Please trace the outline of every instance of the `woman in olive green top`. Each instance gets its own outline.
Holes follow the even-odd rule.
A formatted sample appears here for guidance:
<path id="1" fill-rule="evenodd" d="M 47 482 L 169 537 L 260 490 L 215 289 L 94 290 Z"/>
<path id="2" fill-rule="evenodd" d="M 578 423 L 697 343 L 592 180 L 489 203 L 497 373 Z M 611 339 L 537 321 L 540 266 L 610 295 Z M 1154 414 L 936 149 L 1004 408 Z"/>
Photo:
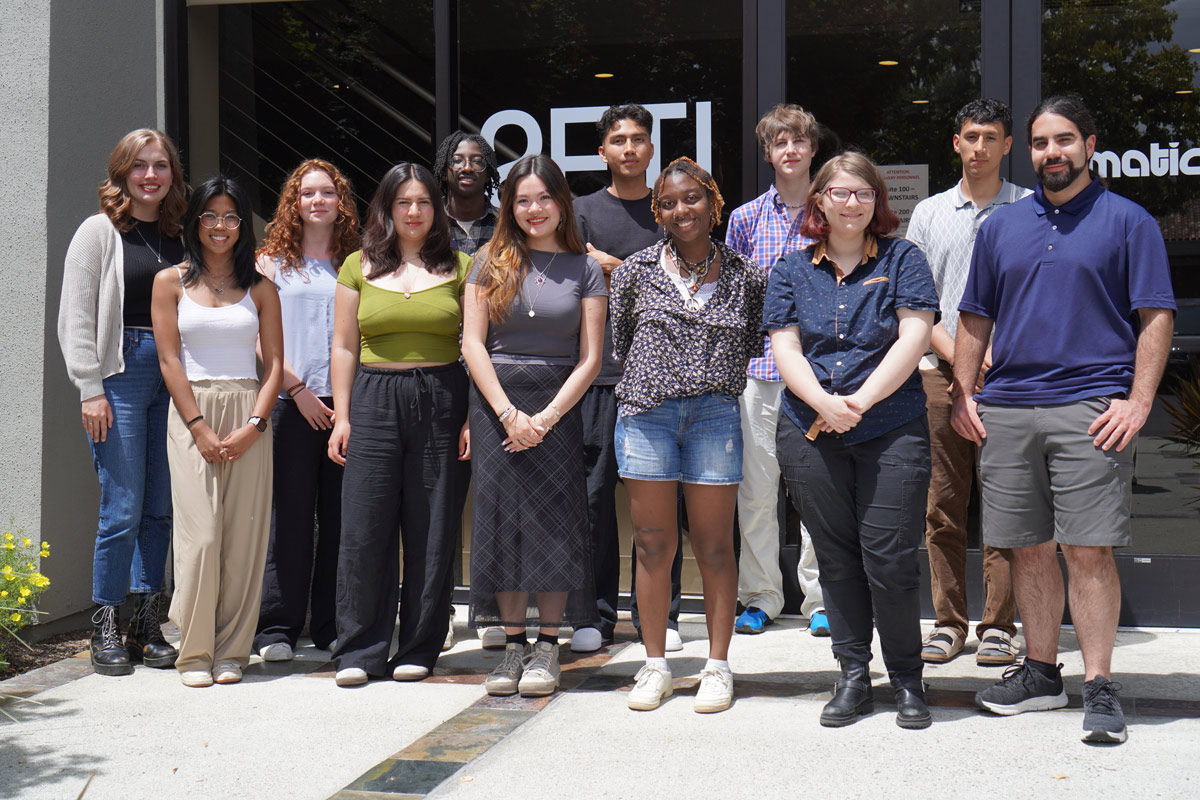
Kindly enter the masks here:
<path id="1" fill-rule="evenodd" d="M 449 620 L 453 561 L 469 479 L 469 449 L 466 424 L 468 379 L 458 359 L 462 290 L 471 259 L 451 249 L 448 220 L 433 176 L 425 167 L 405 162 L 394 166 L 383 178 L 369 206 L 362 250 L 346 258 L 338 276 L 331 364 L 333 400 L 338 413 L 328 447 L 330 458 L 346 466 L 342 492 L 342 528 L 338 566 L 336 684 L 349 687 L 390 674 L 395 680 L 421 680 L 431 672 L 444 640 Z M 400 606 L 399 644 L 395 656 L 389 653 L 399 594 Z M 398 590 L 398 532 L 404 548 L 403 588 Z"/>

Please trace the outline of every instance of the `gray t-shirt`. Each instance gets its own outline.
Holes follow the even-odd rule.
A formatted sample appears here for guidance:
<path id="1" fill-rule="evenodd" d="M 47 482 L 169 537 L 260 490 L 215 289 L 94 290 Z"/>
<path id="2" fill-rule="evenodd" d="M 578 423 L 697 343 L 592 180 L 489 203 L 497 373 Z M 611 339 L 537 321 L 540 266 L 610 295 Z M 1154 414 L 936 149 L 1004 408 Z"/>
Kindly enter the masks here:
<path id="1" fill-rule="evenodd" d="M 597 249 L 623 260 L 635 253 L 658 242 L 662 237 L 660 226 L 656 223 L 651 205 L 651 195 L 632 201 L 619 199 L 606 189 L 576 199 L 574 205 L 579 230 L 585 243 L 590 243 Z M 616 385 L 623 375 L 623 363 L 613 355 L 611 321 L 606 318 L 603 364 L 593 385 Z"/>
<path id="2" fill-rule="evenodd" d="M 528 271 L 507 318 L 498 323 L 490 321 L 485 346 L 494 363 L 528 363 L 558 365 L 575 365 L 579 358 L 579 335 L 582 317 L 581 300 L 586 297 L 607 296 L 608 292 L 601 266 L 593 257 L 569 252 L 551 253 L 531 250 L 532 267 Z M 478 283 L 479 262 L 477 258 L 467 279 L 467 283 Z M 546 280 L 539 284 L 542 275 Z"/>

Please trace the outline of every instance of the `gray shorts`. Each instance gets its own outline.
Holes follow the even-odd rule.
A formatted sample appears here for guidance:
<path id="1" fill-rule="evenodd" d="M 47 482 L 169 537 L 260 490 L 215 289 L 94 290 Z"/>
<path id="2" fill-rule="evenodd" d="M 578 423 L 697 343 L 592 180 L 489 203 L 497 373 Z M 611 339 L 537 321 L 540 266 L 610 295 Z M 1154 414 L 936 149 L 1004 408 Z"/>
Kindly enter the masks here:
<path id="1" fill-rule="evenodd" d="M 1132 543 L 1131 518 L 1133 459 L 1137 437 L 1120 452 L 1097 448 L 1087 428 L 1110 404 L 1107 397 L 1066 404 L 1022 407 L 979 404 L 977 412 L 988 434 L 978 456 L 982 506 L 982 534 L 985 545 L 1002 548 L 1031 546 L 1053 540 L 1065 545 L 1126 547 Z"/>

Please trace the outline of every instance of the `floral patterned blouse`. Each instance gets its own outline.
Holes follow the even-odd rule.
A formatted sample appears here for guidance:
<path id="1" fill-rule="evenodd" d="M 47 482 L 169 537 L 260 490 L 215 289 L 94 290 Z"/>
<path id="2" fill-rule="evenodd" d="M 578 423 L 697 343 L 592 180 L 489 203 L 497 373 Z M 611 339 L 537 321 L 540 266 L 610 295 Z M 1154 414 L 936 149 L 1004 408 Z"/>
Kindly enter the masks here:
<path id="1" fill-rule="evenodd" d="M 720 254 L 720 269 L 714 292 L 698 310 L 689 310 L 676 284 L 660 264 L 665 239 L 628 257 L 611 275 L 610 306 L 615 356 L 624 359 L 624 374 L 615 391 L 620 416 L 631 416 L 656 407 L 668 398 L 717 393 L 738 396 L 745 389 L 747 361 L 762 350 L 760 328 L 766 285 L 766 272 L 749 259 L 721 243 L 713 242 Z"/>

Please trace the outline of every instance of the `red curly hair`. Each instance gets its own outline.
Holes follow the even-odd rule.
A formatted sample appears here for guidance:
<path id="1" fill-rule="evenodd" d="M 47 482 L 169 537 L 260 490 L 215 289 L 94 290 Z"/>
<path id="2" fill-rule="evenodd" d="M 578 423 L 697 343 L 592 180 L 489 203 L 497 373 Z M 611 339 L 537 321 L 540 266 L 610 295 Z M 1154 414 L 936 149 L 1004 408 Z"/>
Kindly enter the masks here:
<path id="1" fill-rule="evenodd" d="M 305 175 L 317 171 L 324 172 L 332 181 L 338 194 L 337 217 L 331 248 L 331 256 L 334 267 L 338 269 L 346 257 L 360 247 L 359 219 L 350 181 L 332 164 L 322 159 L 308 159 L 301 163 L 284 182 L 273 219 L 266 226 L 266 236 L 257 254 L 275 259 L 284 273 L 303 267 L 302 237 L 303 227 L 299 212 L 300 184 Z"/>
<path id="2" fill-rule="evenodd" d="M 178 152 L 172 141 L 161 131 L 143 128 L 132 131 L 123 136 L 110 155 L 106 178 L 99 186 L 99 207 L 119 232 L 127 232 L 134 227 L 135 221 L 132 215 L 132 200 L 127 189 L 129 177 L 139 152 L 149 144 L 158 144 L 166 152 L 171 176 L 171 183 L 161 204 L 157 227 L 164 236 L 178 237 L 182 230 L 180 221 L 187 204 L 187 189 Z"/>

